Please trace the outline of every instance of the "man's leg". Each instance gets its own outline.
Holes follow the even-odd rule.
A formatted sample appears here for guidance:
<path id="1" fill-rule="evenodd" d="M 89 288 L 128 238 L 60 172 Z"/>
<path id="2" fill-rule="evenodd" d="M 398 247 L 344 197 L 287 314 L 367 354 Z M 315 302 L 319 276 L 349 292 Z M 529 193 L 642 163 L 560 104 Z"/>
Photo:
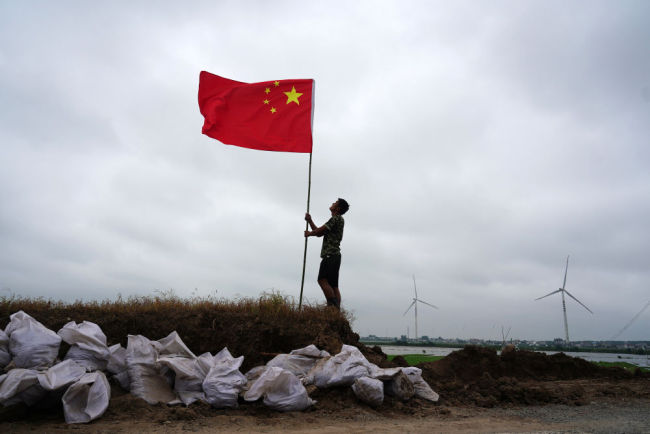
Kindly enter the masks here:
<path id="1" fill-rule="evenodd" d="M 318 283 L 322 290 L 327 300 L 328 299 L 335 298 L 335 294 L 334 290 L 328 282 L 327 279 L 318 279 Z"/>
<path id="2" fill-rule="evenodd" d="M 339 307 L 340 309 L 341 301 L 341 297 L 340 292 L 338 287 L 334 287 L 333 289 L 334 295 L 337 301 L 337 307 Z"/>

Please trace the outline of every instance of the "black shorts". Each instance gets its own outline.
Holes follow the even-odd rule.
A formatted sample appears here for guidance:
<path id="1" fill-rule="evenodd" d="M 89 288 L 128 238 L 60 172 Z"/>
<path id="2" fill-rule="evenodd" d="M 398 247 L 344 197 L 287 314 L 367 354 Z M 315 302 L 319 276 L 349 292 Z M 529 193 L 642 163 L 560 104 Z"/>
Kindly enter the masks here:
<path id="1" fill-rule="evenodd" d="M 340 263 L 341 265 L 341 255 L 329 255 L 322 259 L 319 270 L 318 276 L 318 280 L 326 279 L 332 288 L 337 288 L 338 286 Z"/>

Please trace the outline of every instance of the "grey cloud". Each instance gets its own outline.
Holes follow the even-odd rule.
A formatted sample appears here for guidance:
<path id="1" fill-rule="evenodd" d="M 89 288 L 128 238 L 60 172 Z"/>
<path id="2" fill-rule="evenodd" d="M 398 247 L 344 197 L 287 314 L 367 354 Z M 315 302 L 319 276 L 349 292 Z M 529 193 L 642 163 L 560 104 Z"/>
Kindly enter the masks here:
<path id="1" fill-rule="evenodd" d="M 577 305 L 568 305 L 570 328 L 575 339 L 607 338 L 619 330 L 648 298 L 648 163 L 648 54 L 647 5 L 643 2 L 514 2 L 400 3 L 196 2 L 191 9 L 174 3 L 114 3 L 103 5 L 38 2 L 2 5 L 0 15 L 0 200 L 0 262 L 0 286 L 24 295 L 93 299 L 173 288 L 181 295 L 214 293 L 224 297 L 255 296 L 271 287 L 297 297 L 300 287 L 308 155 L 252 151 L 223 145 L 200 134 L 202 120 L 197 105 L 198 72 L 204 69 L 242 82 L 285 78 L 316 78 L 316 100 L 311 211 L 318 224 L 327 220 L 329 203 L 343 196 L 353 205 L 346 218 L 341 285 L 345 307 L 354 311 L 359 333 L 400 335 L 414 329 L 412 316 L 402 316 L 412 295 L 411 275 L 415 274 L 422 297 L 441 308 L 421 315 L 421 335 L 499 338 L 501 325 L 512 326 L 515 338 L 550 339 L 562 335 L 560 301 L 553 298 L 532 300 L 559 287 L 566 255 L 571 254 L 568 289 L 597 313 L 593 316 Z M 323 300 L 315 281 L 321 240 L 309 239 L 305 298 L 314 303 Z M 644 316 L 622 338 L 647 339 L 650 317 Z"/>

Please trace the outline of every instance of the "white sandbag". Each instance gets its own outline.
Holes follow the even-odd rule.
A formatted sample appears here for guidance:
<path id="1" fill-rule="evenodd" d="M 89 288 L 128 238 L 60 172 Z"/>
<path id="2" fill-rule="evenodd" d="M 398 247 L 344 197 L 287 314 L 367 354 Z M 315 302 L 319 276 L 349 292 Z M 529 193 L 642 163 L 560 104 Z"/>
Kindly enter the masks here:
<path id="1" fill-rule="evenodd" d="M 48 391 L 51 391 L 59 389 L 69 385 L 77 381 L 86 373 L 86 369 L 73 360 L 66 360 L 51 367 L 45 371 L 38 373 L 38 381 L 41 387 Z"/>
<path id="2" fill-rule="evenodd" d="M 4 369 L 5 366 L 9 364 L 11 360 L 11 356 L 9 352 L 9 339 L 5 332 L 0 329 L 0 370 Z"/>
<path id="3" fill-rule="evenodd" d="M 264 365 L 254 367 L 245 373 L 244 375 L 246 378 L 247 383 L 243 388 L 242 393 L 241 391 L 239 395 L 243 397 L 243 393 L 249 390 L 255 382 L 269 367 Z"/>
<path id="4" fill-rule="evenodd" d="M 85 367 L 87 371 L 102 370 L 106 369 L 107 360 L 110 354 L 107 344 L 106 336 L 98 325 L 92 322 L 84 321 L 78 325 L 75 321 L 71 321 L 58 331 L 58 335 L 67 343 L 71 346 L 65 358 L 73 360 Z"/>
<path id="5" fill-rule="evenodd" d="M 38 371 L 29 369 L 16 368 L 11 370 L 6 374 L 0 376 L 0 403 L 4 406 L 9 406 L 23 402 L 29 406 L 33 405 L 44 397 L 48 392 L 40 386 L 38 379 Z"/>
<path id="6" fill-rule="evenodd" d="M 127 369 L 126 356 L 126 348 L 122 347 L 121 344 L 116 344 L 108 347 L 109 354 L 106 368 L 109 372 L 113 374 L 117 374 L 126 370 Z"/>
<path id="7" fill-rule="evenodd" d="M 58 354 L 61 338 L 55 333 L 47 328 L 30 316 L 22 311 L 18 311 L 10 316 L 10 322 L 6 327 L 5 332 L 9 337 L 9 350 L 16 367 L 27 369 L 45 369 L 53 365 Z"/>
<path id="8" fill-rule="evenodd" d="M 328 352 L 320 350 L 313 344 L 301 349 L 291 351 L 290 354 L 279 354 L 267 363 L 266 366 L 271 367 L 279 367 L 288 370 L 300 378 L 304 378 L 318 362 L 320 360 L 326 357 L 331 357 Z"/>
<path id="9" fill-rule="evenodd" d="M 175 400 L 176 396 L 172 390 L 171 385 L 168 379 L 160 369 L 157 363 L 158 353 L 152 342 L 144 336 L 138 335 L 128 335 L 128 340 L 126 352 L 126 360 L 130 386 L 130 391 L 133 395 L 141 398 L 151 404 L 155 404 L 159 402 L 167 403 Z"/>
<path id="10" fill-rule="evenodd" d="M 372 365 L 355 346 L 343 345 L 340 353 L 333 357 L 327 359 L 322 363 L 317 364 L 308 375 L 305 380 L 305 384 L 313 384 L 320 388 L 352 385 L 357 378 L 370 375 Z"/>
<path id="11" fill-rule="evenodd" d="M 108 407 L 110 399 L 110 386 L 103 372 L 94 372 L 84 374 L 78 381 L 71 385 L 65 393 L 62 399 L 65 419 L 67 423 L 86 423 L 96 419 L 102 416 Z"/>
<path id="12" fill-rule="evenodd" d="M 124 371 L 116 374 L 113 374 L 112 378 L 116 381 L 117 381 L 120 386 L 121 387 L 126 391 L 130 391 L 130 378 L 128 374 L 128 371 Z"/>
<path id="13" fill-rule="evenodd" d="M 209 404 L 216 408 L 233 408 L 238 406 L 238 396 L 244 389 L 247 384 L 247 379 L 239 370 L 243 361 L 243 356 L 236 358 L 232 357 L 227 348 L 223 348 L 219 353 L 214 356 L 213 365 L 207 374 L 202 384 L 202 388 L 205 394 L 205 398 Z"/>
<path id="14" fill-rule="evenodd" d="M 197 359 L 184 357 L 167 357 L 158 357 L 158 363 L 171 369 L 175 372 L 174 383 L 174 390 L 183 404 L 188 405 L 198 400 L 205 400 L 205 396 L 203 392 L 202 385 L 205 374 L 202 373 L 198 364 Z M 212 357 L 207 352 L 207 356 Z"/>
<path id="15" fill-rule="evenodd" d="M 378 406 L 383 403 L 384 395 L 384 383 L 380 380 L 368 377 L 360 377 L 355 380 L 352 386 L 352 389 L 358 399 L 372 406 Z"/>
<path id="16" fill-rule="evenodd" d="M 379 368 L 377 365 L 371 364 L 370 371 L 370 377 L 374 379 L 385 381 L 392 379 L 396 375 L 403 369 L 399 367 L 391 368 Z"/>
<path id="17" fill-rule="evenodd" d="M 130 388 L 130 383 L 127 369 L 126 358 L 126 348 L 122 347 L 121 344 L 116 344 L 109 347 L 109 355 L 106 366 L 106 370 L 114 375 L 111 377 L 116 380 L 124 390 L 128 391 Z"/>
<path id="18" fill-rule="evenodd" d="M 305 409 L 315 403 L 309 396 L 305 388 L 299 379 L 295 375 L 288 371 L 277 367 L 268 367 L 245 394 L 244 399 L 248 401 L 255 401 L 263 396 L 265 405 L 272 409 L 283 411 L 300 411 Z"/>
<path id="19" fill-rule="evenodd" d="M 288 354 L 293 355 L 298 355 L 315 358 L 322 358 L 332 356 L 328 352 L 324 350 L 320 350 L 313 344 L 308 346 L 300 349 L 293 350 Z"/>
<path id="20" fill-rule="evenodd" d="M 397 375 L 395 375 L 392 379 L 385 382 L 384 388 L 385 392 L 389 395 L 394 396 L 403 401 L 407 401 L 413 397 L 415 393 L 413 384 L 408 377 L 404 372 L 400 371 Z"/>
<path id="21" fill-rule="evenodd" d="M 176 331 L 172 331 L 168 336 L 157 341 L 153 341 L 152 344 L 156 349 L 160 356 L 176 356 L 192 358 L 197 358 L 194 354 L 184 343 Z"/>
<path id="22" fill-rule="evenodd" d="M 72 345 L 69 349 L 64 358 L 64 360 L 72 360 L 84 367 L 87 372 L 90 372 L 99 370 L 101 371 L 106 370 L 107 360 L 98 357 L 93 353 L 83 349 L 76 345 Z"/>
<path id="23" fill-rule="evenodd" d="M 414 367 L 404 367 L 406 368 L 401 368 L 413 385 L 414 386 L 415 396 L 434 402 L 436 402 L 439 400 L 439 396 L 429 385 L 421 376 L 422 372 L 421 369 Z"/>

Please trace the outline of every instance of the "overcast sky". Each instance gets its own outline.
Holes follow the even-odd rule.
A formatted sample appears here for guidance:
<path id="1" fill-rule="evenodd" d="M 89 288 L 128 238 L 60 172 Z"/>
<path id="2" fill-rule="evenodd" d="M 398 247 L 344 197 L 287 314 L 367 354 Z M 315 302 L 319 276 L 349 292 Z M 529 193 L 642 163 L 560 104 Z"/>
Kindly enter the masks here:
<path id="1" fill-rule="evenodd" d="M 419 307 L 419 335 L 500 339 L 503 325 L 514 339 L 551 339 L 564 336 L 560 294 L 534 301 L 562 285 L 566 257 L 571 254 L 566 288 L 595 314 L 567 299 L 570 339 L 608 339 L 618 332 L 650 299 L 650 1 L 624 1 L 278 2 L 258 1 L 161 2 L 11 1 L 0 1 L 0 293 L 74 301 L 153 294 L 171 289 L 181 296 L 255 297 L 272 289 L 297 297 L 300 293 L 309 155 L 258 151 L 228 146 L 200 134 L 203 121 L 196 102 L 200 70 L 245 82 L 308 77 L 316 80 L 311 212 L 319 226 L 329 218 L 328 206 L 340 196 L 348 200 L 340 284 L 344 308 L 354 313 L 354 329 L 362 335 L 415 335 L 413 314 L 402 315 L 413 299 L 413 274 L 420 298 L 441 308 Z M 309 303 L 325 302 L 316 281 L 321 239 L 309 238 L 305 296 Z M 650 308 L 619 339 L 650 340 Z"/>

